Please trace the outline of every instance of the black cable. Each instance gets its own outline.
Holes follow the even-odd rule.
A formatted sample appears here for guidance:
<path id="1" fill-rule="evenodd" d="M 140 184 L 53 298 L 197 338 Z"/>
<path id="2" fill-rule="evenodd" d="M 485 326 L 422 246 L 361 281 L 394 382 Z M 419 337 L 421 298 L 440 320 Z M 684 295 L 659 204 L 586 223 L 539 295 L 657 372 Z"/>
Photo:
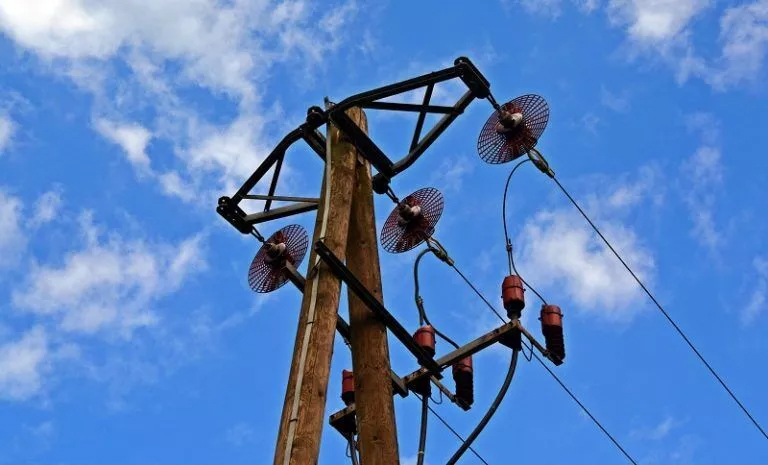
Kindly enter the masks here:
<path id="1" fill-rule="evenodd" d="M 582 409 L 613 443 L 629 460 L 633 465 L 637 465 L 637 463 L 616 440 L 588 410 L 557 376 L 541 359 L 533 350 L 533 347 L 522 341 L 523 347 L 529 349 L 531 353 L 555 380 Z M 507 321 L 499 315 L 488 301 L 480 294 L 481 298 L 488 306 L 499 318 L 504 324 Z"/>
<path id="2" fill-rule="evenodd" d="M 645 285 L 623 259 L 575 200 L 562 185 L 556 177 L 552 178 L 561 190 L 581 214 L 606 245 L 630 274 L 646 294 L 690 348 L 725 390 L 764 437 L 768 440 L 768 435 L 766 432 L 719 375 L 698 350 L 678 325 L 665 310 Z"/>
<path id="3" fill-rule="evenodd" d="M 417 455 L 417 465 L 423 465 L 424 461 L 426 444 L 427 429 L 428 419 L 429 397 L 425 395 L 422 399 L 421 420 L 420 432 L 419 439 L 419 445 Z"/>
<path id="4" fill-rule="evenodd" d="M 508 371 L 504 381 L 495 399 L 484 416 L 472 432 L 464 442 L 448 461 L 445 465 L 453 465 L 457 462 L 487 425 L 501 403 L 507 392 L 515 373 L 519 351 L 513 350 Z"/>
<path id="5" fill-rule="evenodd" d="M 434 253 L 436 252 L 430 247 L 420 252 L 414 264 L 414 280 L 415 298 L 418 311 L 419 312 L 420 326 L 424 326 L 424 323 L 431 326 L 439 337 L 453 346 L 458 349 L 460 346 L 454 341 L 436 328 L 429 320 L 423 305 L 423 300 L 420 295 L 419 289 L 420 291 L 418 272 L 420 262 L 424 255 L 430 252 Z"/>
<path id="6" fill-rule="evenodd" d="M 531 353 L 568 395 L 577 403 L 582 410 L 601 430 L 632 464 L 638 465 L 636 461 L 629 454 L 607 430 L 592 414 L 564 383 L 544 362 L 531 348 Z M 523 341 L 522 343 L 526 348 L 529 345 Z"/>
<path id="7" fill-rule="evenodd" d="M 433 409 L 429 405 L 428 407 L 429 411 L 447 428 L 461 441 L 465 441 L 463 437 L 445 420 Z M 480 460 L 486 465 L 489 465 L 487 461 L 473 448 L 470 446 L 468 449 Z M 420 399 L 423 397 L 418 394 L 414 393 L 415 396 Z"/>
<path id="8" fill-rule="evenodd" d="M 452 267 L 473 290 L 489 307 L 496 315 L 499 318 L 503 321 L 505 321 L 501 315 L 493 306 L 468 279 L 454 264 Z"/>
<path id="9" fill-rule="evenodd" d="M 512 178 L 517 169 L 525 163 L 531 161 L 529 157 L 515 164 L 506 181 L 503 197 L 502 208 L 502 216 L 505 240 L 509 266 L 510 270 L 510 274 L 514 274 L 518 276 L 525 285 L 546 305 L 546 301 L 539 292 L 524 279 L 517 269 L 514 261 L 512 245 L 507 227 L 506 212 L 506 204 L 509 186 Z"/>
<path id="10" fill-rule="evenodd" d="M 351 459 L 352 465 L 359 465 L 356 449 L 356 442 L 353 435 L 355 434 L 351 433 L 347 435 L 348 446 L 347 444 L 347 457 Z"/>

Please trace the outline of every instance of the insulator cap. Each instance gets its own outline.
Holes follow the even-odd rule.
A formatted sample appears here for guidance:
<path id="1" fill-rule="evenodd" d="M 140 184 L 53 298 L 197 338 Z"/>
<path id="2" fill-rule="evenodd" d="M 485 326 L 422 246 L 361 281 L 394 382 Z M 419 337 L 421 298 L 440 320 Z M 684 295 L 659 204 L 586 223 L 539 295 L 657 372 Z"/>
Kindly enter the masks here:
<path id="1" fill-rule="evenodd" d="M 473 375 L 472 356 L 463 359 L 455 363 L 452 367 L 452 372 L 455 385 L 455 396 L 459 402 L 464 403 L 467 407 L 472 405 L 474 401 Z"/>
<path id="2" fill-rule="evenodd" d="M 353 403 L 355 399 L 355 395 L 354 376 L 353 372 L 348 370 L 342 370 L 342 390 L 341 397 L 344 402 L 347 406 Z"/>
<path id="3" fill-rule="evenodd" d="M 436 352 L 435 347 L 436 347 L 435 330 L 431 325 L 425 325 L 417 330 L 414 334 L 413 337 L 416 343 L 431 356 L 434 356 Z"/>
<path id="4" fill-rule="evenodd" d="M 525 307 L 524 291 L 522 280 L 518 275 L 510 275 L 505 277 L 502 284 L 502 297 L 505 308 L 510 319 L 519 319 L 523 308 Z"/>
<path id="5" fill-rule="evenodd" d="M 541 310 L 540 317 L 541 324 L 547 350 L 553 354 L 558 360 L 554 362 L 559 366 L 564 361 L 565 355 L 564 339 L 562 321 L 563 315 L 560 307 L 553 305 L 543 305 Z"/>

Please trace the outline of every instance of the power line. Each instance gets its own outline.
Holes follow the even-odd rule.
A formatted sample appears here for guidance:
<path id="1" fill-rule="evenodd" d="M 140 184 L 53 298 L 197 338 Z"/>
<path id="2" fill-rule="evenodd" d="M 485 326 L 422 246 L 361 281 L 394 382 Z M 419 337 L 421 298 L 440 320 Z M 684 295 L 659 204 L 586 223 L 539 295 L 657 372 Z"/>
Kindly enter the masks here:
<path id="1" fill-rule="evenodd" d="M 589 417 L 632 464 L 637 465 L 637 463 L 606 428 L 595 418 L 590 411 L 575 395 L 564 383 L 544 362 L 533 350 L 532 353 L 535 358 L 572 399 L 577 403 L 584 413 L 588 415 Z M 526 348 L 532 348 L 524 341 L 521 341 Z"/>
<path id="2" fill-rule="evenodd" d="M 541 359 L 533 350 L 533 348 L 523 341 L 522 342 L 526 349 L 530 349 L 532 354 L 555 380 L 581 408 L 592 420 L 599 428 L 620 451 L 633 465 L 637 465 L 637 463 L 608 431 L 564 383 Z M 466 278 L 465 279 L 486 304 L 499 318 L 502 322 L 506 323 L 506 322 L 493 307 Z"/>
<path id="3" fill-rule="evenodd" d="M 768 435 L 758 422 L 737 397 L 725 382 L 703 356 L 678 325 L 665 310 L 645 285 L 624 260 L 584 211 L 581 207 L 559 181 L 556 177 L 552 177 L 554 181 L 570 201 L 577 209 L 597 234 L 616 257 L 630 274 L 672 326 L 709 371 L 741 409 L 765 438 L 768 439 Z"/>
<path id="4" fill-rule="evenodd" d="M 428 403 L 427 407 L 432 414 L 461 441 L 465 443 L 466 441 L 454 428 L 435 411 Z M 489 465 L 487 461 L 473 448 L 470 445 L 469 449 L 474 455 L 486 465 Z M 416 397 L 423 400 L 422 396 L 416 393 L 413 393 Z"/>

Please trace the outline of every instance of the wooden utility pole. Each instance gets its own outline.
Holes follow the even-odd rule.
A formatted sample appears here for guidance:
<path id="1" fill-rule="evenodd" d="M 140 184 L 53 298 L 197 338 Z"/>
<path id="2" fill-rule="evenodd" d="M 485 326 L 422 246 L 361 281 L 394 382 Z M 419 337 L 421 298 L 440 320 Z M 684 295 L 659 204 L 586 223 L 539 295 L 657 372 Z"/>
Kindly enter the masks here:
<path id="1" fill-rule="evenodd" d="M 293 357 L 278 436 L 274 465 L 314 465 L 318 459 L 325 412 L 326 398 L 340 294 L 340 281 L 322 261 L 318 262 L 314 250 L 310 256 Z M 313 239 L 313 243 L 321 238 L 333 253 L 343 261 L 346 255 L 348 232 L 357 165 L 357 152 L 354 146 L 344 139 L 337 128 L 330 124 L 327 138 L 330 144 L 326 161 L 330 166 L 330 179 L 324 178 Z M 365 119 L 360 109 L 351 109 L 346 112 L 360 126 Z"/>
<path id="2" fill-rule="evenodd" d="M 360 454 L 360 460 L 363 465 L 399 465 L 399 458 L 386 328 L 354 293 L 348 292 L 350 318 L 352 359 L 355 383 L 355 398 Z M 383 300 L 373 200 L 372 182 L 370 164 L 360 157 L 357 164 L 355 189 L 353 195 L 351 216 L 347 246 L 347 266 L 379 301 Z M 367 124 L 359 126 L 367 133 Z"/>

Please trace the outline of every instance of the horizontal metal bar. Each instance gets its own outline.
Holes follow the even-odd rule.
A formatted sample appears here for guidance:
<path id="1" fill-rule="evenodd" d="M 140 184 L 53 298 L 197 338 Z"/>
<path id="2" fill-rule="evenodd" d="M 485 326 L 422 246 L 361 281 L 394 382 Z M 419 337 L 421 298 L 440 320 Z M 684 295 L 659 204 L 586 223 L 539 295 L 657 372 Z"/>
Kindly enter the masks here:
<path id="1" fill-rule="evenodd" d="M 392 315 L 377 298 L 373 296 L 370 292 L 322 241 L 317 241 L 314 246 L 317 254 L 329 267 L 347 286 L 378 318 L 403 345 L 415 356 L 420 365 L 424 367 L 426 372 L 441 378 L 439 364 L 417 344 L 408 332 Z"/>
<path id="2" fill-rule="evenodd" d="M 294 204 L 282 207 L 271 210 L 268 212 L 246 215 L 244 218 L 245 222 L 252 225 L 274 220 L 290 216 L 315 210 L 318 208 L 318 203 L 302 202 Z"/>
<path id="3" fill-rule="evenodd" d="M 338 112 L 332 109 L 331 116 L 332 120 L 340 130 L 358 150 L 379 172 L 388 175 L 392 173 L 392 169 L 393 163 L 380 149 L 345 112 Z"/>
<path id="4" fill-rule="evenodd" d="M 450 366 L 456 362 L 474 354 L 497 342 L 504 336 L 517 328 L 517 322 L 515 321 L 506 324 L 487 333 L 467 344 L 437 359 L 436 362 L 440 366 L 441 370 Z M 422 368 L 407 375 L 403 378 L 407 386 L 411 386 L 412 384 L 417 382 L 422 378 L 430 374 Z"/>
<path id="5" fill-rule="evenodd" d="M 463 66 L 452 66 L 452 67 L 423 75 L 351 96 L 338 103 L 334 108 L 342 111 L 365 103 L 383 99 L 392 96 L 410 91 L 422 87 L 460 77 L 463 70 Z"/>
<path id="6" fill-rule="evenodd" d="M 457 111 L 454 107 L 448 106 L 426 105 L 392 102 L 369 102 L 362 105 L 360 107 L 371 109 L 397 111 L 421 112 L 443 114 L 451 114 Z"/>
<path id="7" fill-rule="evenodd" d="M 294 285 L 298 289 L 303 293 L 305 286 L 306 281 L 303 275 L 301 275 L 291 263 L 286 260 L 284 272 L 288 278 Z"/>
<path id="8" fill-rule="evenodd" d="M 252 194 L 248 194 L 243 197 L 244 199 L 253 200 L 261 200 L 284 201 L 296 202 L 313 203 L 319 203 L 319 199 L 317 198 L 302 197 L 282 196 L 268 195 Z"/>

